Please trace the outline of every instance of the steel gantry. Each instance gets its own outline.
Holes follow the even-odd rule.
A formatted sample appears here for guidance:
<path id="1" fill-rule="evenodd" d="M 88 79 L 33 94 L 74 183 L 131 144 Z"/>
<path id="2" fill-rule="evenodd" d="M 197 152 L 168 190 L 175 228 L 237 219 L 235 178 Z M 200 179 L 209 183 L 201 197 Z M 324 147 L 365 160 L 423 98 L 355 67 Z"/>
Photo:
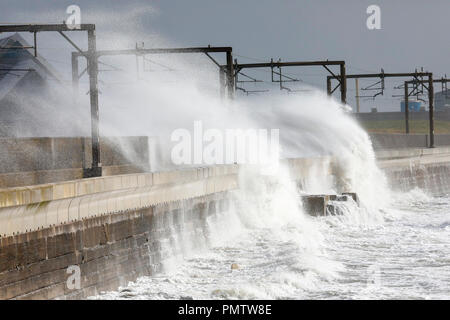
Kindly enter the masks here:
<path id="1" fill-rule="evenodd" d="M 206 47 L 173 48 L 141 48 L 118 50 L 106 50 L 96 51 L 95 55 L 96 59 L 102 56 L 131 55 L 142 56 L 154 54 L 171 54 L 194 53 L 203 53 L 215 63 L 219 67 L 221 87 L 221 94 L 222 92 L 222 85 L 226 83 L 229 98 L 232 99 L 234 96 L 234 80 L 233 76 L 234 71 L 232 51 L 232 47 L 216 47 L 208 46 Z M 72 79 L 75 90 L 78 86 L 79 78 L 83 75 L 85 71 L 79 73 L 78 62 L 78 58 L 81 56 L 85 56 L 89 54 L 78 49 L 77 52 L 72 52 Z M 226 53 L 226 65 L 224 66 L 220 65 L 209 53 Z"/>
<path id="2" fill-rule="evenodd" d="M 417 89 L 417 85 L 421 84 L 426 88 L 428 92 L 434 92 L 434 83 L 441 83 L 443 91 L 447 88 L 447 83 L 450 82 L 450 79 L 444 78 L 440 79 L 436 79 L 431 81 L 427 80 L 420 80 L 416 79 L 410 80 L 404 82 L 404 92 L 405 114 L 405 131 L 408 135 L 409 133 L 409 97 L 415 94 L 415 90 Z M 412 92 L 409 91 L 409 85 L 414 84 Z M 433 138 L 433 142 L 431 142 L 431 134 L 430 136 L 430 145 L 434 145 L 434 135 Z M 431 103 L 435 102 L 433 99 Z M 431 115 L 429 120 L 431 121 Z"/>
<path id="3" fill-rule="evenodd" d="M 7 32 L 30 32 L 34 34 L 34 53 L 37 57 L 37 33 L 42 32 L 59 32 L 72 46 L 81 51 L 78 46 L 63 32 L 83 31 L 87 31 L 88 41 L 88 49 L 85 53 L 88 63 L 88 69 L 90 88 L 91 129 L 92 149 L 92 163 L 91 168 L 83 168 L 83 177 L 94 177 L 102 175 L 102 171 L 100 159 L 99 126 L 98 88 L 98 78 L 97 80 L 98 68 L 96 54 L 96 43 L 95 24 L 81 24 L 75 28 L 71 28 L 64 24 L 23 24 L 21 25 L 0 25 L 0 33 Z"/>
<path id="4" fill-rule="evenodd" d="M 434 95 L 433 88 L 433 76 L 431 72 L 423 72 L 401 73 L 386 73 L 382 71 L 381 73 L 359 74 L 350 74 L 346 75 L 347 79 L 373 78 L 378 78 L 382 80 L 386 78 L 407 77 L 409 78 L 412 77 L 417 81 L 423 81 L 418 78 L 425 77 L 429 78 L 423 83 L 429 83 L 427 88 L 429 99 L 429 125 L 430 143 L 429 147 L 432 148 L 434 147 L 434 112 L 433 99 Z M 332 76 L 327 76 L 327 88 L 331 88 L 331 81 L 336 78 Z M 330 95 L 333 92 L 328 91 Z"/>
<path id="5" fill-rule="evenodd" d="M 346 82 L 345 61 L 332 61 L 328 60 L 322 61 L 291 61 L 287 62 L 275 61 L 271 60 L 270 62 L 264 63 L 258 63 L 240 64 L 236 61 L 234 65 L 234 72 L 233 76 L 236 83 L 236 78 L 240 71 L 244 69 L 265 68 L 271 68 L 273 72 L 273 68 L 279 68 L 279 72 L 277 73 L 280 77 L 278 81 L 274 81 L 272 71 L 272 82 L 280 82 L 280 89 L 286 89 L 288 88 L 283 88 L 282 84 L 283 82 L 282 77 L 288 77 L 281 74 L 281 68 L 286 67 L 316 66 L 321 66 L 325 68 L 332 76 L 331 77 L 338 80 L 338 85 L 334 88 L 333 93 L 339 86 L 341 90 L 341 99 L 342 103 L 346 103 Z M 340 66 L 339 75 L 336 75 L 328 66 Z M 290 80 L 294 81 L 298 81 L 297 80 L 290 78 Z M 328 91 L 330 94 L 331 88 Z"/>

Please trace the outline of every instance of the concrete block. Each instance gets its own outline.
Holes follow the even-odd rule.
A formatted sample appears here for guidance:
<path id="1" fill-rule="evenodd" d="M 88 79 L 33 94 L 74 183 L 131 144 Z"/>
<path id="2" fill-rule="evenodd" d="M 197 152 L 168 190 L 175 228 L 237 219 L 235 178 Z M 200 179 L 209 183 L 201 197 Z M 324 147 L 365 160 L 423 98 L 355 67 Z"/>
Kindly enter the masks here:
<path id="1" fill-rule="evenodd" d="M 122 189 L 122 176 L 120 175 L 118 176 L 114 176 L 108 177 L 107 181 L 105 184 L 105 191 L 119 190 Z"/>
<path id="2" fill-rule="evenodd" d="M 30 202 L 31 200 L 31 192 L 29 189 L 25 188 L 17 190 L 18 196 L 18 200 L 19 200 L 17 204 L 25 204 Z"/>
<path id="3" fill-rule="evenodd" d="M 310 195 L 302 196 L 303 206 L 308 214 L 315 216 L 324 216 L 328 214 L 339 215 L 343 213 L 337 205 L 336 207 L 336 202 L 341 201 L 346 201 L 351 198 L 358 203 L 358 198 L 356 193 L 344 193 L 341 195 Z"/>
<path id="4" fill-rule="evenodd" d="M 54 186 L 50 184 L 45 184 L 41 185 L 40 184 L 39 188 L 41 195 L 41 201 L 49 201 L 53 200 L 53 190 Z"/>
<path id="5" fill-rule="evenodd" d="M 54 184 L 53 192 L 53 196 L 52 199 L 60 199 L 65 198 L 72 197 L 76 196 L 75 183 L 73 182 L 67 182 L 69 183 Z"/>
<path id="6" fill-rule="evenodd" d="M 355 201 L 359 206 L 359 199 L 356 193 L 352 192 L 343 192 L 342 195 L 346 195 L 352 198 L 354 202 Z"/>
<path id="7" fill-rule="evenodd" d="M 138 184 L 137 177 L 137 175 L 133 175 L 135 174 L 131 175 L 123 175 L 122 178 L 122 188 L 136 188 Z"/>
<path id="8" fill-rule="evenodd" d="M 41 193 L 39 189 L 37 188 L 33 188 L 31 191 L 31 199 L 32 203 L 37 203 L 42 201 Z"/>
<path id="9" fill-rule="evenodd" d="M 137 175 L 137 187 L 142 188 L 146 186 L 146 174 L 141 174 Z"/>
<path id="10" fill-rule="evenodd" d="M 330 202 L 330 196 L 328 195 L 305 195 L 307 196 L 302 196 L 302 200 L 303 206 L 306 212 L 311 215 L 314 216 L 325 216 L 326 214 L 326 207 L 329 200 Z"/>
<path id="11" fill-rule="evenodd" d="M 94 192 L 96 193 L 103 192 L 105 189 L 105 180 L 107 180 L 107 178 L 95 178 L 97 179 L 93 179 L 94 188 Z"/>

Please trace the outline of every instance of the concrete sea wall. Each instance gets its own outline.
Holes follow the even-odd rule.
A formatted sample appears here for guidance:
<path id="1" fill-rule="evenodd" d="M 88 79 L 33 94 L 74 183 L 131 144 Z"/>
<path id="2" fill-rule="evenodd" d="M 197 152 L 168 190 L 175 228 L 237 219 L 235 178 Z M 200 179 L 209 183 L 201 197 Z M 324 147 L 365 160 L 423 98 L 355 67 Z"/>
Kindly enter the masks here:
<path id="1" fill-rule="evenodd" d="M 394 149 L 417 148 L 425 148 L 429 147 L 429 134 L 399 134 L 377 133 L 370 133 L 369 135 L 371 139 L 374 150 Z M 435 134 L 435 146 L 439 147 L 446 146 L 450 146 L 450 134 Z"/>
<path id="2" fill-rule="evenodd" d="M 82 179 L 83 167 L 89 167 L 92 161 L 90 138 L 80 137 L 62 137 L 50 138 L 43 137 L 39 138 L 0 138 L 0 182 L 0 187 L 5 188 L 10 187 L 23 186 L 77 179 Z M 149 142 L 148 137 L 138 137 L 103 137 L 100 142 L 101 160 L 105 175 L 133 173 L 149 170 Z"/>
<path id="3" fill-rule="evenodd" d="M 219 192 L 211 195 L 153 206 L 147 208 L 122 211 L 118 213 L 99 216 L 9 237 L 1 238 L 0 269 L 0 299 L 78 299 L 98 294 L 101 290 L 114 290 L 143 275 L 152 275 L 160 271 L 165 260 L 170 259 L 178 254 L 177 250 L 183 250 L 183 244 L 205 245 L 194 241 L 203 238 L 206 244 L 206 219 L 213 215 L 222 214 L 228 210 L 227 194 Z M 81 281 L 79 289 L 71 289 L 67 286 L 68 266 L 80 266 Z"/>
<path id="4" fill-rule="evenodd" d="M 0 225 L 0 299 L 24 299 L 81 298 L 96 294 L 100 291 L 114 289 L 140 276 L 153 274 L 161 270 L 164 261 L 178 254 L 172 249 L 188 244 L 195 244 L 194 239 L 201 239 L 201 235 L 206 235 L 206 219 L 210 216 L 226 212 L 228 206 L 227 193 L 237 188 L 237 166 L 231 165 L 166 172 L 103 177 L 23 188 L 8 189 L 1 192 Z M 80 288 L 70 289 L 67 284 L 69 266 L 79 266 L 81 275 Z"/>
<path id="5" fill-rule="evenodd" d="M 362 112 L 360 113 L 350 113 L 354 118 L 361 121 L 375 121 L 398 120 L 405 120 L 405 112 Z M 428 111 L 420 111 L 418 112 L 409 112 L 409 119 L 414 120 L 429 120 L 429 115 Z M 450 121 L 450 110 L 435 110 L 434 117 L 435 115 L 435 120 Z"/>
<path id="6" fill-rule="evenodd" d="M 450 163 L 439 163 L 438 164 L 412 165 L 409 169 L 393 168 L 388 168 L 385 170 L 390 184 L 394 190 L 403 191 L 408 191 L 415 188 L 419 188 L 426 191 L 431 194 L 436 195 L 450 194 Z"/>
<path id="7" fill-rule="evenodd" d="M 238 188 L 238 165 L 226 165 L 174 171 L 103 177 L 19 188 L 10 188 L 0 191 L 0 299 L 22 299 L 83 298 L 105 290 L 115 289 L 140 276 L 153 274 L 161 270 L 165 260 L 177 255 L 186 245 L 203 246 L 208 240 L 206 224 L 208 219 L 228 212 L 230 194 Z M 330 168 L 330 158 L 314 159 L 291 159 L 285 160 L 294 179 L 299 180 L 306 178 L 312 168 L 319 166 L 321 171 Z M 67 283 L 69 266 L 80 267 L 81 280 L 79 289 L 69 289 Z"/>
<path id="8" fill-rule="evenodd" d="M 238 164 L 162 172 L 134 174 L 79 180 L 20 188 L 8 188 L 0 191 L 0 299 L 63 299 L 84 298 L 106 290 L 113 290 L 141 276 L 154 274 L 161 271 L 165 263 L 185 250 L 185 246 L 204 246 L 208 241 L 208 221 L 229 212 L 232 205 L 231 196 L 239 187 Z M 434 150 L 418 149 L 400 153 L 390 149 L 379 155 L 379 164 L 397 186 L 408 188 L 422 181 L 436 182 L 440 174 L 448 174 L 450 156 L 447 150 Z M 285 160 L 292 177 L 300 185 L 304 184 L 319 171 L 332 174 L 333 167 L 331 158 L 293 159 Z M 71 274 L 66 272 L 70 266 L 80 267 L 80 288 L 73 288 L 66 284 Z M 421 176 L 415 168 L 411 163 L 416 163 L 418 168 L 426 167 Z M 441 180 L 439 187 L 445 186 Z"/>
<path id="9" fill-rule="evenodd" d="M 378 165 L 385 173 L 391 189 L 401 191 L 408 191 L 415 188 L 419 188 L 426 191 L 431 194 L 437 195 L 450 194 L 450 148 L 446 147 L 441 148 L 423 149 L 419 148 L 398 150 L 386 150 L 378 152 Z"/>

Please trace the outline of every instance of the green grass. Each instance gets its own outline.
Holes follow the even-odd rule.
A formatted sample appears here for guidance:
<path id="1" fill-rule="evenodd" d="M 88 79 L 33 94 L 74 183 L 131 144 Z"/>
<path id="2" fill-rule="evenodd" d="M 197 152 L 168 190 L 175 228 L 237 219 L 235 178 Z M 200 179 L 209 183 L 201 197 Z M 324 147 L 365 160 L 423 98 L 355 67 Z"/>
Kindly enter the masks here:
<path id="1" fill-rule="evenodd" d="M 369 132 L 378 133 L 405 133 L 405 120 L 374 120 L 372 121 L 360 121 L 361 126 Z M 410 133 L 425 134 L 429 133 L 429 122 L 426 120 L 410 120 L 409 123 Z M 441 121 L 435 120 L 435 134 L 450 134 L 450 121 Z"/>

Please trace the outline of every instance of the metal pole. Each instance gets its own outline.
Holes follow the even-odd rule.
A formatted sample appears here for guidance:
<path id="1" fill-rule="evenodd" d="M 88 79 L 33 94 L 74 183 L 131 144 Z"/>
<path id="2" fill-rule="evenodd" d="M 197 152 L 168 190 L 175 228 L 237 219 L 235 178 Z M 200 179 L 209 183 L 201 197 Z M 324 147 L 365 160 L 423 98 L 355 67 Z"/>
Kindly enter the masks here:
<path id="1" fill-rule="evenodd" d="M 220 89 L 219 87 L 220 93 L 220 98 L 223 99 L 224 99 L 225 95 L 226 77 L 226 73 L 223 67 L 220 67 L 219 70 L 219 83 Z"/>
<path id="2" fill-rule="evenodd" d="M 346 104 L 346 95 L 347 89 L 346 78 L 345 63 L 341 63 L 343 64 L 340 64 L 340 77 L 341 83 L 340 87 L 341 93 L 341 102 L 344 104 Z"/>
<path id="3" fill-rule="evenodd" d="M 96 39 L 95 30 L 88 30 L 88 67 L 90 87 L 91 120 L 92 155 L 92 168 L 85 171 L 85 177 L 94 177 L 101 176 L 102 172 L 100 160 L 99 124 L 98 90 L 98 64 L 96 52 Z"/>
<path id="4" fill-rule="evenodd" d="M 431 73 L 428 77 L 428 83 L 429 103 L 429 120 L 430 140 L 430 148 L 434 148 L 435 147 L 434 142 L 434 104 L 433 106 L 434 100 L 434 94 L 433 81 L 433 77 Z"/>
<path id="5" fill-rule="evenodd" d="M 139 80 L 139 64 L 137 51 L 138 49 L 138 45 L 136 41 L 136 47 L 135 45 L 136 51 L 135 59 L 136 61 L 136 79 Z"/>
<path id="6" fill-rule="evenodd" d="M 409 134 L 409 97 L 408 83 L 406 80 L 404 83 L 404 98 L 405 116 L 405 122 L 406 134 Z"/>
<path id="7" fill-rule="evenodd" d="M 280 89 L 281 91 L 283 87 L 282 84 L 282 76 L 281 69 L 279 66 L 279 79 Z"/>
<path id="8" fill-rule="evenodd" d="M 327 77 L 327 92 L 328 96 L 331 96 L 331 89 L 332 91 L 331 86 L 331 78 Z"/>
<path id="9" fill-rule="evenodd" d="M 355 96 L 356 100 L 356 112 L 359 113 L 360 113 L 360 106 L 359 89 L 359 79 L 355 78 L 356 98 Z"/>
<path id="10" fill-rule="evenodd" d="M 78 55 L 74 52 L 72 52 L 71 62 L 72 64 L 72 84 L 74 95 L 75 97 L 78 93 L 79 77 L 78 71 L 79 69 L 78 60 Z"/>
<path id="11" fill-rule="evenodd" d="M 37 57 L 37 32 L 34 32 L 34 56 Z"/>
<path id="12" fill-rule="evenodd" d="M 226 52 L 227 68 L 227 78 L 228 98 L 233 100 L 234 96 L 234 68 L 233 61 L 232 52 L 231 50 Z"/>

